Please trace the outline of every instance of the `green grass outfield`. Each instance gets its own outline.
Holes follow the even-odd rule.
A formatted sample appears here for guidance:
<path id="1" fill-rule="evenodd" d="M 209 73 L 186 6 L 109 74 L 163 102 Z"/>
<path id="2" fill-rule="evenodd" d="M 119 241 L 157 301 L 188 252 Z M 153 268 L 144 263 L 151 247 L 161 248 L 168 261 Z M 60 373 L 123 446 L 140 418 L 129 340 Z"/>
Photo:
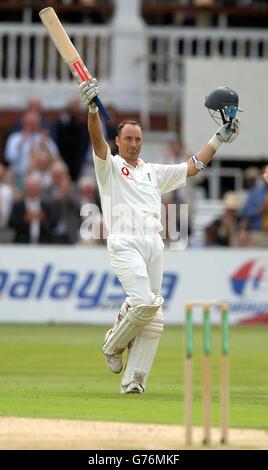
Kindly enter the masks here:
<path id="1" fill-rule="evenodd" d="M 120 376 L 114 375 L 106 369 L 101 349 L 105 328 L 97 326 L 35 325 L 2 325 L 0 327 L 0 416 L 38 417 L 170 424 L 183 424 L 183 397 L 184 337 L 182 327 L 166 327 L 148 384 L 145 395 L 119 395 Z M 268 329 L 263 327 L 231 327 L 230 332 L 231 401 L 230 422 L 232 427 L 268 429 Z M 202 338 L 200 328 L 195 329 L 194 388 L 194 425 L 200 425 L 202 417 L 201 395 L 202 365 L 201 350 Z M 212 346 L 214 352 L 212 360 L 213 372 L 213 404 L 212 409 L 213 425 L 217 425 L 219 418 L 219 329 L 214 327 Z"/>

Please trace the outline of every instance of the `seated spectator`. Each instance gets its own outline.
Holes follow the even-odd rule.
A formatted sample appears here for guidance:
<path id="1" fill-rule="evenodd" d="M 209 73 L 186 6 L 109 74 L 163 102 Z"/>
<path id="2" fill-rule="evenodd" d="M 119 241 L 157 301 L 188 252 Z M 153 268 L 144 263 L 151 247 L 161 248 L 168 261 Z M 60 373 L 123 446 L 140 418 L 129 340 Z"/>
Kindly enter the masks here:
<path id="1" fill-rule="evenodd" d="M 234 192 L 230 191 L 225 194 L 223 199 L 224 207 L 224 212 L 222 216 L 211 223 L 205 230 L 205 246 L 237 246 L 238 242 L 238 217 L 239 211 L 241 204 L 240 200 Z"/>
<path id="2" fill-rule="evenodd" d="M 97 202 L 97 187 L 95 179 L 90 177 L 84 177 L 79 180 L 78 185 L 79 195 L 80 205 L 86 204 L 87 203 L 91 203 L 96 204 Z"/>
<path id="3" fill-rule="evenodd" d="M 48 152 L 43 150 L 38 151 L 40 152 L 33 152 L 32 156 L 32 160 L 30 165 L 28 169 L 28 174 L 33 176 L 40 181 L 42 195 L 45 197 L 49 192 L 52 185 L 52 176 L 51 171 L 52 161 L 50 156 Z"/>
<path id="4" fill-rule="evenodd" d="M 0 163 L 0 243 L 8 243 L 13 241 L 13 231 L 8 227 L 8 223 L 13 203 L 14 199 L 14 192 L 12 187 L 5 178 L 6 170 L 4 166 Z"/>
<path id="5" fill-rule="evenodd" d="M 9 222 L 9 226 L 14 230 L 15 234 L 14 243 L 49 243 L 51 240 L 50 233 L 52 228 L 55 224 L 56 219 L 49 204 L 40 198 L 41 185 L 37 179 L 31 176 L 28 176 L 25 181 L 25 199 L 14 203 L 11 213 Z"/>
<path id="6" fill-rule="evenodd" d="M 42 130 L 43 129 L 47 129 L 50 133 L 52 125 L 50 121 L 44 117 L 43 113 L 43 109 L 41 101 L 37 97 L 33 97 L 31 98 L 30 98 L 26 106 L 25 112 L 33 111 L 39 115 L 40 115 L 41 125 Z M 22 131 L 21 130 L 23 126 L 23 118 L 20 118 L 15 124 L 12 130 L 12 132 Z"/>
<path id="7" fill-rule="evenodd" d="M 268 231 L 264 227 L 264 222 L 266 211 L 266 203 L 268 191 L 268 185 L 265 182 L 261 183 L 257 182 L 248 192 L 248 195 L 245 203 L 241 211 L 240 216 L 241 221 L 240 224 L 240 230 L 246 230 L 249 234 L 250 239 L 252 247 L 268 247 Z"/>
<path id="8" fill-rule="evenodd" d="M 14 183 L 19 189 L 23 189 L 23 180 L 29 166 L 32 151 L 47 150 L 51 155 L 55 156 L 55 158 L 59 156 L 58 148 L 54 142 L 49 136 L 47 130 L 42 129 L 40 125 L 40 115 L 32 111 L 24 113 L 23 120 L 23 126 L 21 131 L 15 132 L 9 135 L 5 148 L 5 158 L 12 168 L 13 174 L 13 179 Z"/>
<path id="9" fill-rule="evenodd" d="M 73 187 L 67 166 L 62 162 L 55 162 L 52 166 L 51 172 L 52 176 L 52 185 L 49 192 L 49 200 L 52 205 L 56 215 L 57 223 L 52 232 L 53 243 L 68 244 L 76 243 L 78 240 L 78 236 L 80 224 L 80 208 L 78 200 Z"/>
<path id="10" fill-rule="evenodd" d="M 253 166 L 252 166 L 250 167 L 249 167 L 245 170 L 244 175 L 245 187 L 247 191 L 256 186 L 258 179 L 260 173 L 258 168 Z"/>
<path id="11" fill-rule="evenodd" d="M 258 181 L 260 174 L 259 168 L 254 166 L 251 166 L 246 169 L 243 174 L 243 189 L 239 190 L 238 194 L 241 201 L 241 208 L 245 205 L 248 195 L 249 190 L 254 187 L 255 187 Z"/>
<path id="12" fill-rule="evenodd" d="M 87 128 L 87 120 L 85 115 L 82 111 L 80 101 L 78 100 L 72 100 L 67 106 L 64 112 L 62 113 L 54 124 L 53 135 L 58 146 L 62 157 L 68 168 L 72 180 L 75 181 L 79 178 L 83 165 L 86 159 L 89 146 L 90 143 Z"/>

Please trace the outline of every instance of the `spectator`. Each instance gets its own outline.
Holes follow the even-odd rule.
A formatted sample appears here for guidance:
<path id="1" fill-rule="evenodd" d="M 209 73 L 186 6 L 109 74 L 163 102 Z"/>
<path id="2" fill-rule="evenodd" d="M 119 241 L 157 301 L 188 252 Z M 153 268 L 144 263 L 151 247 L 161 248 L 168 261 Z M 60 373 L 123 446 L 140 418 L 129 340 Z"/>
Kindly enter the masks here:
<path id="1" fill-rule="evenodd" d="M 25 199 L 14 203 L 11 214 L 9 224 L 12 229 L 14 229 L 15 235 L 14 243 L 48 243 L 51 241 L 50 232 L 55 222 L 55 217 L 53 217 L 53 213 L 48 203 L 41 199 L 40 195 L 41 187 L 39 181 L 32 176 L 28 176 L 25 181 Z"/>
<path id="2" fill-rule="evenodd" d="M 40 117 L 41 123 L 41 128 L 44 129 L 48 130 L 50 132 L 52 127 L 51 122 L 43 116 L 43 107 L 41 101 L 37 97 L 33 97 L 31 98 L 30 98 L 26 106 L 25 112 L 29 112 L 31 111 L 36 113 L 41 116 Z M 12 131 L 13 132 L 21 131 L 21 130 L 23 126 L 23 117 L 16 122 Z"/>
<path id="3" fill-rule="evenodd" d="M 44 150 L 48 151 L 55 158 L 59 156 L 58 148 L 51 138 L 49 136 L 48 132 L 40 127 L 40 115 L 33 111 L 27 111 L 23 117 L 23 126 L 21 131 L 15 132 L 10 135 L 7 140 L 5 150 L 5 158 L 12 168 L 13 173 L 14 183 L 19 189 L 23 189 L 23 180 L 29 166 L 31 159 L 31 155 L 33 151 Z"/>
<path id="4" fill-rule="evenodd" d="M 244 172 L 243 176 L 244 176 L 243 188 L 239 192 L 239 197 L 241 201 L 241 208 L 245 205 L 248 195 L 249 190 L 254 187 L 255 187 L 258 181 L 260 174 L 260 172 L 258 168 L 254 166 L 252 166 L 247 168 Z"/>
<path id="5" fill-rule="evenodd" d="M 95 179 L 90 177 L 84 177 L 79 180 L 78 185 L 79 193 L 80 205 L 82 205 L 88 203 L 96 204 L 97 202 L 97 188 Z"/>
<path id="6" fill-rule="evenodd" d="M 0 163 L 0 243 L 7 242 L 12 242 L 13 238 L 13 234 L 12 230 L 8 227 L 8 223 L 13 203 L 14 199 L 14 193 L 12 188 L 10 184 L 5 180 L 6 170 L 4 166 Z"/>
<path id="7" fill-rule="evenodd" d="M 84 163 L 85 162 L 90 143 L 87 128 L 86 120 L 82 112 L 80 102 L 77 100 L 72 100 L 67 106 L 64 112 L 59 117 L 55 124 L 53 133 L 63 159 L 67 166 L 72 180 L 76 182 L 79 177 Z"/>
<path id="8" fill-rule="evenodd" d="M 241 204 L 240 200 L 234 192 L 230 191 L 225 194 L 223 199 L 224 207 L 224 212 L 221 218 L 217 219 L 208 226 L 205 231 L 205 246 L 224 246 L 229 247 L 238 245 L 238 217 L 239 211 Z"/>
<path id="9" fill-rule="evenodd" d="M 241 221 L 240 224 L 240 229 L 248 231 L 250 238 L 252 246 L 257 247 L 268 247 L 268 231 L 264 230 L 264 222 L 266 211 L 266 205 L 268 190 L 268 186 L 265 182 L 261 183 L 256 182 L 256 184 L 248 190 L 248 195 L 245 203 L 240 214 Z"/>
<path id="10" fill-rule="evenodd" d="M 49 199 L 54 209 L 56 215 L 57 223 L 53 230 L 52 235 L 53 243 L 60 244 L 70 244 L 78 242 L 78 233 L 80 224 L 79 203 L 75 194 L 73 184 L 72 184 L 67 166 L 62 162 L 55 162 L 52 166 L 52 185 L 50 189 L 50 195 Z"/>
<path id="11" fill-rule="evenodd" d="M 41 187 L 41 192 L 44 197 L 48 194 L 52 185 L 52 176 L 51 171 L 52 159 L 47 151 L 42 150 L 37 153 L 34 152 L 32 156 L 32 161 L 28 169 L 28 173 L 38 179 L 40 183 Z"/>
<path id="12" fill-rule="evenodd" d="M 249 167 L 245 170 L 244 174 L 245 186 L 247 190 L 249 190 L 254 187 L 256 186 L 258 180 L 259 174 L 259 169 L 256 167 Z"/>

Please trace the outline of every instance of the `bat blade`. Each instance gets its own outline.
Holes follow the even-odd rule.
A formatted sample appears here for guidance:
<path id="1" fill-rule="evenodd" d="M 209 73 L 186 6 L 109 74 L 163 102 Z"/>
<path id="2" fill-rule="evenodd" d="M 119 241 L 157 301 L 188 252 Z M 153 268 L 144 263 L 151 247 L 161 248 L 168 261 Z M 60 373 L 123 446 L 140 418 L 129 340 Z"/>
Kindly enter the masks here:
<path id="1" fill-rule="evenodd" d="M 47 30 L 50 37 L 57 49 L 59 53 L 69 68 L 78 84 L 82 83 L 83 81 L 90 80 L 92 77 L 85 65 L 78 52 L 68 36 L 55 11 L 52 7 L 47 7 L 40 11 L 39 14 L 42 22 Z M 105 120 L 109 120 L 110 117 L 100 99 L 97 97 L 93 100 L 98 106 Z"/>

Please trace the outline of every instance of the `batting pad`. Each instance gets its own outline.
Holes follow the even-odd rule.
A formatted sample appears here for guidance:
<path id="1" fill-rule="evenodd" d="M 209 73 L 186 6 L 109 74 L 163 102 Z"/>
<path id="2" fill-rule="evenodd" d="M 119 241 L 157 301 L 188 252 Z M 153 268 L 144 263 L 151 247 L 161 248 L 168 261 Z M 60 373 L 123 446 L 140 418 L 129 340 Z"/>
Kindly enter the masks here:
<path id="1" fill-rule="evenodd" d="M 122 387 L 122 393 L 124 393 L 124 387 L 126 387 L 138 377 L 140 385 L 145 388 L 146 381 L 151 369 L 163 330 L 163 317 L 162 308 L 160 307 L 156 315 L 149 325 L 144 327 L 140 333 L 135 338 L 133 343 L 128 352 L 127 363 L 123 378 L 121 383 Z"/>
<path id="2" fill-rule="evenodd" d="M 153 304 L 149 305 L 143 305 L 137 306 L 128 310 L 125 316 L 120 323 L 116 325 L 116 327 L 111 330 L 111 333 L 105 342 L 103 346 L 102 350 L 105 355 L 111 355 L 121 353 L 126 347 L 131 340 L 146 326 L 151 323 L 157 312 L 159 308 L 163 303 L 163 299 L 161 296 L 157 296 L 154 300 Z"/>

